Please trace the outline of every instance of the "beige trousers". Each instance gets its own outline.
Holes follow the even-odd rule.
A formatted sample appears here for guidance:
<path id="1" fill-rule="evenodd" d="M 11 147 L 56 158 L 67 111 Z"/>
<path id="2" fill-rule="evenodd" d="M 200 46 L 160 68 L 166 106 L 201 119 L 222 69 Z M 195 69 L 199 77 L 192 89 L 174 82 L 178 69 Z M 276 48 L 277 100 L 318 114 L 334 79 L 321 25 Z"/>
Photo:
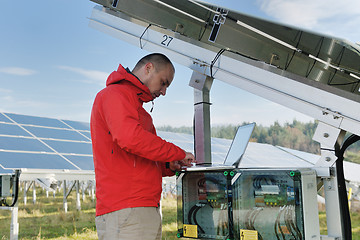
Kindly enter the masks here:
<path id="1" fill-rule="evenodd" d="M 136 208 L 128 208 L 106 214 L 98 216 L 95 219 L 96 226 L 99 240 L 161 240 L 161 232 L 162 234 L 160 209 L 156 207 L 140 207 Z"/>

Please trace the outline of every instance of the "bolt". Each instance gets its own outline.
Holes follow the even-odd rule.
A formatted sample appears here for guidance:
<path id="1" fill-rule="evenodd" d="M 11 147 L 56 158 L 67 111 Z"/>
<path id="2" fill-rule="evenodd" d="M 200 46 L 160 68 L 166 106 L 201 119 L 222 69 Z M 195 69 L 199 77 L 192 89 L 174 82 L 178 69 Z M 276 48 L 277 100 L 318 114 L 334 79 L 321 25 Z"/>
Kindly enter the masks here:
<path id="1" fill-rule="evenodd" d="M 328 163 L 329 161 L 330 163 L 331 159 L 330 157 L 326 157 L 325 159 Z"/>
<path id="2" fill-rule="evenodd" d="M 323 135 L 326 139 L 327 137 L 328 139 L 329 135 L 328 133 L 324 133 Z"/>

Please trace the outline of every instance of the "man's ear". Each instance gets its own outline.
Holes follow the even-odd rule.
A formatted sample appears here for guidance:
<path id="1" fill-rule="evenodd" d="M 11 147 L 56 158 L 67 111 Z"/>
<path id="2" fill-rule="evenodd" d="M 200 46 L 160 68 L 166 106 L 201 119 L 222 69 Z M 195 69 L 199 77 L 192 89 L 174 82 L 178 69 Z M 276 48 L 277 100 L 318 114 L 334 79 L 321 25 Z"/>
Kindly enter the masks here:
<path id="1" fill-rule="evenodd" d="M 154 69 L 154 65 L 150 62 L 149 62 L 145 64 L 145 74 L 148 74 Z"/>

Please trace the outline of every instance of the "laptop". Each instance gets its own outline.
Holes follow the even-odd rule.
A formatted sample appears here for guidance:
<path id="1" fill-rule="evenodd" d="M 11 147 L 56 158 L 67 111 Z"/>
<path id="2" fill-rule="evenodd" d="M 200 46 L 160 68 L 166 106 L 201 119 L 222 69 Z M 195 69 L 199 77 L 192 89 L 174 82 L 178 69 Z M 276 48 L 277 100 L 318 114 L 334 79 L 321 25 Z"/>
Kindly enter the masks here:
<path id="1" fill-rule="evenodd" d="M 184 167 L 183 170 L 188 171 L 216 170 L 227 169 L 238 168 L 239 165 L 247 147 L 252 133 L 255 127 L 255 123 L 248 124 L 238 127 L 237 131 L 228 151 L 225 159 L 223 164 L 212 164 L 208 163 L 198 164 L 194 166 L 188 167 Z"/>

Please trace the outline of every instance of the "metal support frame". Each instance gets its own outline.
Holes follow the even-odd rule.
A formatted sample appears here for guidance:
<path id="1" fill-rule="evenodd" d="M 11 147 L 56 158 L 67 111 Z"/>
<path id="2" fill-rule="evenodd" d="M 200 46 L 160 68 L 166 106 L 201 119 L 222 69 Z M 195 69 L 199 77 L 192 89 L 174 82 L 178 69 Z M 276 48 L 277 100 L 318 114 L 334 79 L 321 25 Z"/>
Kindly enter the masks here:
<path id="1" fill-rule="evenodd" d="M 79 189 L 80 191 L 80 185 L 79 180 L 77 180 L 75 181 L 76 191 L 76 208 L 79 212 L 81 209 L 80 194 Z"/>
<path id="2" fill-rule="evenodd" d="M 68 208 L 67 201 L 67 199 L 74 187 L 75 187 L 76 191 L 76 208 L 77 210 L 81 210 L 80 194 L 79 189 L 80 189 L 80 185 L 79 180 L 76 180 L 72 182 L 68 189 L 67 188 L 66 180 L 63 180 L 63 207 L 65 212 L 67 212 Z"/>
<path id="3" fill-rule="evenodd" d="M 17 240 L 18 238 L 19 229 L 18 216 L 18 202 L 17 202 L 14 207 L 11 208 L 12 213 L 11 216 L 10 233 L 10 240 Z"/>
<path id="4" fill-rule="evenodd" d="M 189 85 L 194 88 L 194 121 L 195 153 L 196 158 L 198 164 L 207 163 L 211 163 L 211 139 L 210 116 L 210 92 L 211 86 L 213 82 L 213 78 L 193 70 Z"/>
<path id="5" fill-rule="evenodd" d="M 341 225 L 342 227 L 340 216 L 340 209 L 338 191 L 338 184 L 334 169 L 337 158 L 335 155 L 335 147 L 340 145 L 344 138 L 345 132 L 340 129 L 331 126 L 320 121 L 312 139 L 320 143 L 321 149 L 321 156 L 314 168 L 317 172 L 318 177 L 319 177 L 323 184 L 325 197 L 325 201 L 327 224 L 327 236 L 322 236 L 322 239 L 341 239 L 343 235 Z"/>
<path id="6" fill-rule="evenodd" d="M 34 180 L 32 185 L 33 189 L 33 204 L 36 204 L 36 185 Z"/>
<path id="7" fill-rule="evenodd" d="M 30 189 L 32 185 L 32 184 L 36 183 L 34 181 L 30 181 L 30 183 L 29 185 L 28 183 L 29 181 L 24 181 L 24 205 L 28 204 L 27 203 L 27 193 Z"/>
<path id="8" fill-rule="evenodd" d="M 13 207 L 0 207 L 0 210 L 9 210 L 11 211 L 11 215 L 10 232 L 10 240 L 18 240 L 19 227 L 18 218 L 18 203 L 17 201 Z"/>

